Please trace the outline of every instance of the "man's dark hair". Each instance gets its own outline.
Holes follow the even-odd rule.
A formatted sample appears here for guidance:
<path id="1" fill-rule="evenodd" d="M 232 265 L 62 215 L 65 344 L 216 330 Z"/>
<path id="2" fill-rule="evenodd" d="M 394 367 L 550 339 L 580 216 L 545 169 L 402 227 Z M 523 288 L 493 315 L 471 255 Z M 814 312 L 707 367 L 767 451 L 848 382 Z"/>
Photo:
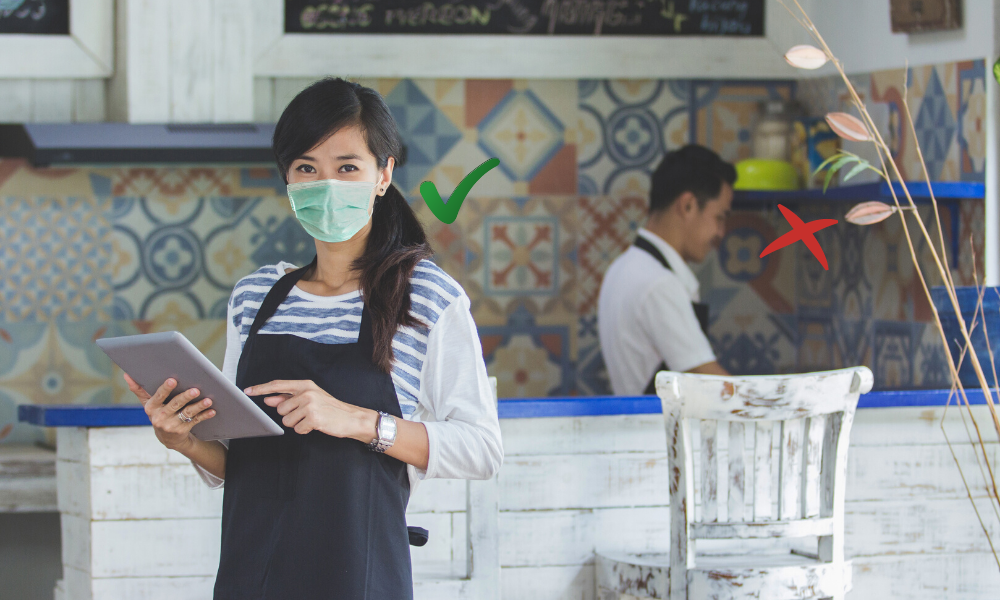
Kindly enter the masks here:
<path id="1" fill-rule="evenodd" d="M 722 190 L 723 183 L 734 184 L 737 174 L 733 165 L 722 160 L 718 154 L 703 146 L 692 144 L 667 153 L 651 176 L 650 205 L 650 213 L 668 209 L 677 198 L 685 192 L 691 192 L 698 201 L 699 209 L 703 209 L 707 202 L 718 197 Z"/>

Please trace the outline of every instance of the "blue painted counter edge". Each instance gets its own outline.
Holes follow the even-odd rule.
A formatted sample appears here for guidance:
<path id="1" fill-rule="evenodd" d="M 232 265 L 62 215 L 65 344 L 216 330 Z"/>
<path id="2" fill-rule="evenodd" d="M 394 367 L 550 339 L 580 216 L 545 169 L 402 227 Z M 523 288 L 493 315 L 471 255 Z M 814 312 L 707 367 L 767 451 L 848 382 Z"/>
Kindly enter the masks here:
<path id="1" fill-rule="evenodd" d="M 662 410 L 657 396 L 637 396 L 633 397 L 611 396 L 582 397 L 560 397 L 513 399 L 501 399 L 499 403 L 499 416 L 503 419 L 640 414 L 659 414 Z M 71 426 L 84 427 L 149 426 L 149 421 L 141 406 L 24 405 L 18 407 L 19 421 L 51 427 Z M 902 391 L 876 391 L 863 395 L 859 401 L 859 408 L 921 407 L 945 406 L 948 402 L 950 390 L 906 390 Z M 978 389 L 972 389 L 965 391 L 971 404 L 985 404 L 982 391 Z"/>
<path id="2" fill-rule="evenodd" d="M 54 427 L 100 427 L 123 426 L 147 426 L 151 424 L 142 406 L 62 405 L 19 405 L 18 410 L 19 421 L 39 425 Z"/>

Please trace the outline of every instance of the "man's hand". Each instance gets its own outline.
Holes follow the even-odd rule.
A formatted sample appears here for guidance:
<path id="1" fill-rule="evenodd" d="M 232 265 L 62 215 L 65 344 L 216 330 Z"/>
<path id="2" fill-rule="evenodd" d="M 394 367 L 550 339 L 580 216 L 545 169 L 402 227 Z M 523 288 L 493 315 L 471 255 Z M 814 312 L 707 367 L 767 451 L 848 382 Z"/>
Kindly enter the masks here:
<path id="1" fill-rule="evenodd" d="M 723 368 L 718 362 L 713 361 L 688 370 L 687 373 L 702 374 L 728 376 L 731 374 Z"/>

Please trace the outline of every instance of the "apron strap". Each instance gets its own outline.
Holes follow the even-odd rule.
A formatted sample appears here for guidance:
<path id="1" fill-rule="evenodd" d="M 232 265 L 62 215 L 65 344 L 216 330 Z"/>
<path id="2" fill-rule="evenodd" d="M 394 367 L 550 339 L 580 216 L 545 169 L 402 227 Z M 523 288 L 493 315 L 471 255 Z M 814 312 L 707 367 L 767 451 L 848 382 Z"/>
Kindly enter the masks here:
<path id="1" fill-rule="evenodd" d="M 653 244 L 639 235 L 636 239 L 633 245 L 638 248 L 645 251 L 651 255 L 667 269 L 671 271 L 673 270 L 662 253 Z M 708 333 L 709 319 L 709 307 L 707 303 L 695 302 L 691 302 L 700 327 L 702 331 L 707 337 Z"/>
<path id="2" fill-rule="evenodd" d="M 654 370 L 654 372 L 647 384 L 646 388 L 643 392 L 644 395 L 656 395 L 655 381 L 655 377 L 658 372 L 668 370 L 666 363 L 661 361 L 661 362 Z"/>
<path id="3" fill-rule="evenodd" d="M 668 270 L 673 271 L 669 263 L 661 252 L 649 241 L 642 236 L 638 236 L 633 245 L 638 248 L 647 252 Z"/>
<path id="4" fill-rule="evenodd" d="M 648 253 L 667 269 L 673 271 L 670 265 L 664 256 L 656 246 L 642 236 L 638 236 L 633 245 L 638 248 Z M 709 317 L 709 308 L 708 303 L 692 302 L 692 306 L 702 331 L 707 337 L 708 333 Z M 655 376 L 657 372 L 668 368 L 665 362 L 661 362 L 655 369 L 643 393 L 649 395 L 655 394 Z"/>
<path id="5" fill-rule="evenodd" d="M 272 287 L 265 297 L 257 313 L 249 333 L 250 336 L 254 336 L 275 312 L 291 290 L 310 268 L 316 267 L 318 255 L 309 265 L 295 270 L 282 276 Z"/>

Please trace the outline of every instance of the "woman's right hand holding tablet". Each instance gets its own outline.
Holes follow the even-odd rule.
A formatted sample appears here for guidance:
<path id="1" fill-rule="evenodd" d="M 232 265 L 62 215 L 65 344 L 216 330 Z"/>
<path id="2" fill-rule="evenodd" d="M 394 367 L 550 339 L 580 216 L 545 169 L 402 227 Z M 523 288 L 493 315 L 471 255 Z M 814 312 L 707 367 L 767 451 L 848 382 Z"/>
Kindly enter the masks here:
<path id="1" fill-rule="evenodd" d="M 185 406 L 200 394 L 199 389 L 192 388 L 174 396 L 168 403 L 163 403 L 177 385 L 176 379 L 168 379 L 151 396 L 129 376 L 125 373 L 124 377 L 130 389 L 142 403 L 153 427 L 157 438 L 166 447 L 186 454 L 185 450 L 197 440 L 191 433 L 192 427 L 198 423 L 214 416 L 216 411 L 210 408 L 212 401 L 207 398 L 189 406 Z"/>

